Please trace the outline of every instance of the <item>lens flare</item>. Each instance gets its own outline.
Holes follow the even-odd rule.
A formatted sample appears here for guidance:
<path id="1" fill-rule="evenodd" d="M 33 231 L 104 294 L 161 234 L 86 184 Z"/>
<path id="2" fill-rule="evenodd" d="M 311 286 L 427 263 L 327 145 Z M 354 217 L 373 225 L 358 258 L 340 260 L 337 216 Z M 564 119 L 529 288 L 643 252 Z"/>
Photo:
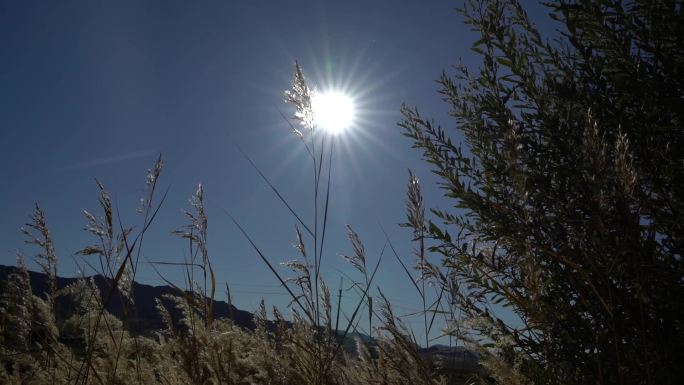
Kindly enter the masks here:
<path id="1" fill-rule="evenodd" d="M 312 101 L 314 123 L 316 126 L 333 134 L 337 134 L 343 131 L 353 123 L 355 116 L 355 109 L 353 100 L 349 96 L 337 91 L 331 91 L 315 95 Z"/>

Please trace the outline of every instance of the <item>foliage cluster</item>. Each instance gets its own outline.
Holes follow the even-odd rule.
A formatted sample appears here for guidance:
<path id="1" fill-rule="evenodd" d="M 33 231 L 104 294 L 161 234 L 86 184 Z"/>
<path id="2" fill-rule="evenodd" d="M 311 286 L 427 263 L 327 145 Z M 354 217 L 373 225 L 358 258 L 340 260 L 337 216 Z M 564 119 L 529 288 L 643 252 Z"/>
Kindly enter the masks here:
<path id="1" fill-rule="evenodd" d="M 683 379 L 684 315 L 684 271 L 681 260 L 684 247 L 684 19 L 681 1 L 565 0 L 546 4 L 560 32 L 556 40 L 545 40 L 528 17 L 521 2 L 513 0 L 468 1 L 464 10 L 467 22 L 481 36 L 471 47 L 483 64 L 476 72 L 463 66 L 440 77 L 441 92 L 450 107 L 459 141 L 453 140 L 445 129 L 422 117 L 415 108 L 403 107 L 402 127 L 433 168 L 454 208 L 432 211 L 430 218 L 416 218 L 415 212 L 409 212 L 409 225 L 423 234 L 440 260 L 424 266 L 425 272 L 447 293 L 445 301 L 461 316 L 449 332 L 480 344 L 487 364 L 500 382 L 547 384 L 581 384 L 592 383 L 649 384 L 672 383 Z"/>

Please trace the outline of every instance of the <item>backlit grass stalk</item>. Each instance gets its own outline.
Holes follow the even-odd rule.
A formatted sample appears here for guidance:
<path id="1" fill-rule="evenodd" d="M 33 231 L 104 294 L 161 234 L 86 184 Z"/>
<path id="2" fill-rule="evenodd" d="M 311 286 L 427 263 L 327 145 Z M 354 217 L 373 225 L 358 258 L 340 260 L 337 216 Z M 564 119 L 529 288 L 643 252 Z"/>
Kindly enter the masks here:
<path id="1" fill-rule="evenodd" d="M 286 120 L 292 131 L 302 142 L 311 160 L 313 168 L 313 203 L 314 209 L 313 226 L 310 228 L 279 191 L 256 165 L 248 155 L 238 147 L 239 150 L 295 218 L 305 233 L 296 228 L 297 240 L 296 246 L 302 259 L 289 261 L 282 264 L 293 270 L 295 277 L 290 279 L 284 279 L 269 260 L 257 246 L 244 228 L 238 221 L 228 214 L 236 225 L 271 271 L 286 289 L 297 309 L 301 310 L 309 321 L 315 341 L 314 370 L 308 365 L 305 371 L 312 373 L 311 382 L 317 384 L 327 383 L 328 372 L 339 353 L 343 342 L 359 315 L 359 311 L 368 300 L 368 295 L 379 261 L 370 277 L 365 272 L 365 255 L 357 237 L 349 237 L 356 251 L 354 258 L 365 278 L 365 284 L 361 286 L 361 296 L 341 338 L 336 336 L 337 331 L 332 329 L 332 306 L 330 302 L 330 293 L 321 276 L 321 269 L 324 253 L 331 194 L 332 161 L 334 148 L 334 139 L 316 127 L 312 101 L 315 92 L 306 84 L 300 65 L 296 63 L 295 74 L 291 89 L 285 92 L 285 101 L 295 107 L 294 122 Z M 306 239 L 302 234 L 308 234 L 312 245 L 313 255 L 307 254 Z M 295 293 L 289 285 L 297 286 L 299 294 Z M 337 328 L 339 320 L 339 315 L 335 322 Z"/>
<path id="2" fill-rule="evenodd" d="M 56 288 L 57 265 L 58 260 L 54 245 L 43 209 L 36 204 L 30 222 L 20 229 L 27 237 L 26 243 L 33 244 L 39 247 L 41 251 L 36 256 L 36 261 L 48 278 L 49 291 L 48 295 L 51 306 L 54 312 L 55 306 L 57 287 Z"/>
<path id="3" fill-rule="evenodd" d="M 153 206 L 152 197 L 163 163 L 160 155 L 153 167 L 148 173 L 147 179 L 150 193 L 143 202 L 142 210 L 145 214 L 142 227 L 134 239 L 129 242 L 129 236 L 133 230 L 123 226 L 118 215 L 118 236 L 115 228 L 113 204 L 107 192 L 99 181 L 97 183 L 100 190 L 99 202 L 104 214 L 100 219 L 86 211 L 84 212 L 89 224 L 86 229 L 98 238 L 99 242 L 80 250 L 77 254 L 85 257 L 96 255 L 100 258 L 101 274 L 110 281 L 110 286 L 105 298 L 99 305 L 99 312 L 92 328 L 92 334 L 88 337 L 92 342 L 97 340 L 101 322 L 108 323 L 105 316 L 107 304 L 112 300 L 115 293 L 125 296 L 129 300 L 136 270 L 133 258 L 140 255 L 141 245 L 144 235 L 154 220 L 166 197 L 167 191 L 163 196 L 158 204 Z M 88 382 L 89 373 L 93 373 L 100 383 L 103 383 L 93 364 L 94 344 L 90 344 L 74 380 L 75 384 Z M 122 297 L 122 303 L 125 305 L 130 301 L 124 301 Z M 121 340 L 117 346 L 121 347 Z M 111 332 L 112 328 L 106 327 Z"/>

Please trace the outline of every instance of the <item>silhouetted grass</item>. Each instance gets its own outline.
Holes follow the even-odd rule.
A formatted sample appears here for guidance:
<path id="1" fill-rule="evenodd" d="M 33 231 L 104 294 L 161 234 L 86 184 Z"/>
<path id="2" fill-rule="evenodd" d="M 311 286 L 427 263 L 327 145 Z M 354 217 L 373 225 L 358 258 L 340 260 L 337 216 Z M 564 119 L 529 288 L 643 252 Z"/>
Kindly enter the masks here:
<path id="1" fill-rule="evenodd" d="M 312 91 L 307 85 L 300 67 L 296 65 L 295 78 L 285 100 L 295 107 L 294 122 L 287 121 L 311 157 L 313 182 L 312 201 L 314 214 L 309 223 L 294 210 L 286 198 L 245 153 L 240 151 L 296 219 L 295 234 L 299 259 L 282 263 L 295 275 L 286 278 L 251 237 L 244 225 L 228 214 L 240 232 L 290 296 L 292 316 L 288 321 L 276 307 L 269 322 L 264 301 L 254 316 L 255 331 L 240 328 L 229 319 L 214 319 L 214 305 L 217 280 L 212 266 L 207 239 L 208 222 L 204 202 L 204 189 L 200 184 L 190 201 L 191 209 L 186 211 L 187 224 L 173 233 L 189 242 L 188 259 L 180 263 L 147 260 L 157 272 L 156 264 L 176 265 L 183 270 L 184 282 L 178 285 L 159 274 L 166 283 L 176 289 L 177 294 L 157 299 L 156 308 L 165 326 L 151 335 L 132 334 L 129 322 L 135 319 L 136 305 L 131 289 L 141 258 L 146 259 L 141 250 L 145 235 L 165 201 L 166 193 L 156 198 L 163 163 L 161 155 L 147 174 L 147 188 L 140 207 L 141 223 L 137 232 L 123 224 L 106 188 L 98 182 L 100 215 L 85 211 L 86 229 L 96 240 L 76 253 L 83 262 L 105 277 L 108 284 L 104 293 L 90 279 L 84 278 L 60 290 L 55 286 L 58 261 L 44 211 L 37 205 L 30 221 L 22 230 L 27 236 L 27 242 L 38 247 L 36 260 L 48 279 L 49 291 L 44 299 L 31 293 L 29 278 L 22 256 L 18 257 L 19 270 L 4 283 L 0 301 L 0 382 L 4 384 L 275 384 L 433 384 L 454 383 L 456 377 L 442 371 L 422 354 L 414 335 L 394 313 L 390 303 L 378 288 L 381 304 L 374 306 L 370 293 L 385 249 L 374 263 L 370 264 L 359 235 L 349 226 L 347 233 L 353 252 L 345 257 L 360 278 L 343 274 L 357 294 L 352 313 L 341 320 L 340 303 L 335 311 L 329 287 L 321 276 L 331 195 L 333 140 L 314 127 L 311 108 Z M 424 282 L 419 286 L 385 234 L 385 248 L 389 245 L 406 273 L 406 278 L 422 298 L 427 345 L 438 305 L 428 306 Z M 354 354 L 345 348 L 360 322 L 367 309 L 370 341 L 357 340 Z M 410 213 L 420 213 L 418 182 L 412 177 L 409 187 Z M 107 311 L 107 304 L 114 299 L 123 303 L 122 319 L 115 317 Z M 57 298 L 69 298 L 74 305 L 68 313 L 56 309 Z M 424 258 L 423 234 L 415 234 L 420 245 L 419 257 Z"/>

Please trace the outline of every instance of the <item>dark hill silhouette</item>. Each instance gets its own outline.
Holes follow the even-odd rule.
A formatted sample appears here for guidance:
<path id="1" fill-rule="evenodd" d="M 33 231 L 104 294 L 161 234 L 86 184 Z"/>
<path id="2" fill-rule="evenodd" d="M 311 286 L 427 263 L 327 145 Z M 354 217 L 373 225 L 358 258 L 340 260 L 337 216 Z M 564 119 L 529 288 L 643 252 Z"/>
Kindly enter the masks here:
<path id="1" fill-rule="evenodd" d="M 169 286 L 154 286 L 133 282 L 132 287 L 133 307 L 115 288 L 106 306 L 107 311 L 125 321 L 129 330 L 136 333 L 146 334 L 164 327 L 162 320 L 156 309 L 156 299 L 160 299 L 166 305 L 170 305 L 169 301 L 162 297 L 167 294 L 180 295 L 178 290 Z M 231 318 L 235 324 L 248 329 L 254 330 L 253 314 L 239 309 L 222 301 L 214 301 L 214 318 Z M 46 274 L 38 272 L 29 271 L 31 285 L 34 295 L 44 298 L 50 290 Z M 92 278 L 99 290 L 104 301 L 111 289 L 110 280 L 100 275 L 85 278 Z M 67 313 L 73 307 L 68 298 L 59 297 L 57 304 L 57 313 Z M 0 265 L 0 281 L 4 282 L 11 273 L 18 271 L 18 267 Z M 58 290 L 76 282 L 80 278 L 73 278 L 57 277 L 56 281 Z M 166 306 L 171 310 L 174 317 L 173 306 Z"/>
<path id="2" fill-rule="evenodd" d="M 178 290 L 170 286 L 154 286 L 133 282 L 132 288 L 134 307 L 115 288 L 106 306 L 106 310 L 124 321 L 127 329 L 132 332 L 147 335 L 164 328 L 163 322 L 156 309 L 156 299 L 160 299 L 166 306 L 176 322 L 180 318 L 180 314 L 169 301 L 162 297 L 167 294 L 180 295 Z M 421 356 L 432 361 L 445 370 L 451 370 L 465 375 L 477 372 L 481 369 L 479 363 L 479 355 L 463 347 L 451 347 L 440 345 L 435 345 L 428 348 L 417 349 Z M 223 301 L 214 301 L 214 317 L 232 319 L 235 324 L 250 330 L 254 330 L 255 326 L 252 313 L 239 309 Z M 34 295 L 44 298 L 48 296 L 49 288 L 47 275 L 39 272 L 29 271 L 30 281 Z M 376 343 L 374 339 L 366 335 L 357 333 L 349 333 L 343 344 L 345 350 L 351 353 L 356 353 L 355 338 L 359 338 L 372 345 Z M 94 275 L 85 279 L 93 279 L 100 292 L 103 302 L 111 289 L 110 280 L 100 275 Z M 69 314 L 74 306 L 68 297 L 60 296 L 57 302 L 57 316 Z M 0 282 L 4 283 L 9 275 L 18 271 L 18 267 L 0 265 Z M 58 290 L 76 282 L 79 278 L 56 277 Z M 276 326 L 269 322 L 269 327 Z"/>

